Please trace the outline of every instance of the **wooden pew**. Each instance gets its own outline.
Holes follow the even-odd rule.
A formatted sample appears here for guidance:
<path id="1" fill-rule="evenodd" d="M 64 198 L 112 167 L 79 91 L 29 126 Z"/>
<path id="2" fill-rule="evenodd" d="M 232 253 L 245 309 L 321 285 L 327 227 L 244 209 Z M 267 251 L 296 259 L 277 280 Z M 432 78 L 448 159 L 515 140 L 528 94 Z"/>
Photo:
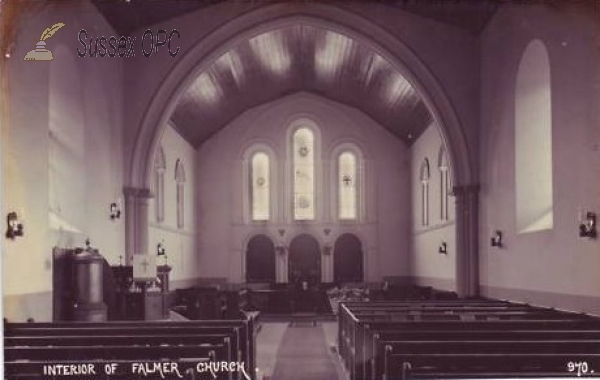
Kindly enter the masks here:
<path id="1" fill-rule="evenodd" d="M 255 319 L 250 317 L 242 320 L 213 320 L 191 321 L 119 321 L 107 323 L 76 323 L 70 322 L 48 323 L 11 323 L 9 334 L 48 335 L 54 332 L 63 335 L 90 335 L 97 331 L 105 335 L 110 333 L 127 334 L 139 334 L 143 333 L 162 336 L 171 334 L 186 335 L 191 335 L 195 333 L 208 333 L 215 332 L 223 334 L 233 329 L 235 333 L 234 344 L 242 354 L 243 359 L 248 365 L 248 370 L 253 371 L 256 362 L 255 341 Z M 5 337 L 9 336 L 5 328 Z"/>
<path id="2" fill-rule="evenodd" d="M 437 355 L 452 354 L 475 355 L 523 355 L 533 353 L 537 355 L 563 355 L 563 374 L 568 361 L 574 358 L 586 357 L 587 354 L 594 353 L 600 354 L 600 340 L 510 340 L 471 340 L 466 334 L 462 340 L 403 341 L 376 341 L 374 360 L 371 366 L 371 376 L 366 377 L 374 379 L 397 378 L 405 363 L 412 364 L 407 355 Z M 557 367 L 553 365 L 545 368 L 542 363 L 531 362 L 526 364 L 539 372 L 556 372 Z M 483 360 L 476 364 L 484 372 L 498 371 L 502 368 L 494 367 L 494 363 L 488 363 Z M 473 370 L 474 363 L 469 363 L 468 367 L 461 367 L 459 363 L 446 363 L 450 366 L 454 366 L 461 371 Z M 525 371 L 527 367 L 516 367 L 514 371 Z M 431 359 L 427 365 L 440 365 Z"/>
<path id="3" fill-rule="evenodd" d="M 373 306 L 365 303 L 344 303 L 340 311 L 339 352 L 349 371 L 352 379 L 373 378 L 371 362 L 382 355 L 377 348 L 373 348 L 374 334 L 396 334 L 409 333 L 416 334 L 422 331 L 432 334 L 452 332 L 454 336 L 447 336 L 443 339 L 467 339 L 473 331 L 494 331 L 500 334 L 510 330 L 552 330 L 558 328 L 573 330 L 600 329 L 600 320 L 585 315 L 574 313 L 565 313 L 543 308 L 524 307 L 524 305 L 505 303 L 506 309 L 498 309 L 499 302 L 492 302 L 492 320 L 453 320 L 446 315 L 469 315 L 473 309 L 473 302 L 454 302 L 432 303 L 428 308 L 413 302 L 375 302 Z M 411 313 L 429 317 L 416 321 L 407 321 Z M 405 309 L 406 305 L 417 306 L 417 311 Z M 478 310 L 483 319 L 487 319 L 482 310 Z M 508 316 L 510 320 L 503 320 L 502 314 Z M 389 305 L 391 309 L 386 317 L 386 309 Z M 475 308 L 483 308 L 483 303 Z M 413 336 L 415 340 L 420 338 Z"/>
<path id="4" fill-rule="evenodd" d="M 385 374 L 381 379 L 385 380 L 398 379 L 406 380 L 411 379 L 456 379 L 477 378 L 481 379 L 534 378 L 538 377 L 545 378 L 557 377 L 562 378 L 579 378 L 576 367 L 575 371 L 568 370 L 570 363 L 585 363 L 588 372 L 582 375 L 588 377 L 595 375 L 589 372 L 591 368 L 600 368 L 600 353 L 595 352 L 591 353 L 579 354 L 574 352 L 554 353 L 456 353 L 394 354 L 391 350 L 387 350 L 385 360 Z"/>
<path id="5" fill-rule="evenodd" d="M 246 320 L 159 322 L 59 323 L 5 323 L 5 364 L 16 377 L 23 365 L 20 361 L 27 360 L 31 363 L 48 361 L 89 360 L 105 360 L 126 359 L 132 361 L 154 360 L 158 361 L 168 358 L 174 361 L 187 361 L 188 366 L 193 358 L 196 362 L 209 361 L 245 362 L 245 371 L 254 379 L 255 357 L 255 337 L 252 317 Z M 221 375 L 220 378 L 242 378 L 242 372 L 230 375 Z M 37 366 L 38 372 L 43 367 Z"/>
<path id="6" fill-rule="evenodd" d="M 461 332 L 466 340 L 473 332 L 491 330 L 502 332 L 513 330 L 552 330 L 556 329 L 587 330 L 600 330 L 600 321 L 592 323 L 588 321 L 574 320 L 522 320 L 520 321 L 473 321 L 469 322 L 459 321 L 437 321 L 405 322 L 384 322 L 365 324 L 360 323 L 353 336 L 349 336 L 346 341 L 341 343 L 345 345 L 344 351 L 346 356 L 344 360 L 353 378 L 360 378 L 361 374 L 368 373 L 369 359 L 372 355 L 369 354 L 369 343 L 372 348 L 372 337 L 370 340 L 368 335 L 376 333 L 383 334 L 392 332 L 396 333 L 403 332 L 416 332 L 427 331 L 431 333 L 444 333 L 448 331 Z"/>
<path id="7" fill-rule="evenodd" d="M 590 341 L 600 342 L 600 329 L 595 330 L 489 330 L 475 331 L 469 332 L 467 336 L 464 331 L 405 331 L 379 332 L 369 331 L 368 343 L 364 346 L 363 355 L 361 360 L 364 364 L 362 378 L 371 378 L 373 369 L 377 366 L 376 359 L 383 357 L 382 351 L 381 347 L 387 343 L 393 344 L 396 341 L 422 341 L 426 342 L 447 341 L 455 341 L 461 339 L 468 339 L 468 341 L 507 341 L 512 342 L 531 341 L 540 342 L 561 341 L 585 342 Z"/>

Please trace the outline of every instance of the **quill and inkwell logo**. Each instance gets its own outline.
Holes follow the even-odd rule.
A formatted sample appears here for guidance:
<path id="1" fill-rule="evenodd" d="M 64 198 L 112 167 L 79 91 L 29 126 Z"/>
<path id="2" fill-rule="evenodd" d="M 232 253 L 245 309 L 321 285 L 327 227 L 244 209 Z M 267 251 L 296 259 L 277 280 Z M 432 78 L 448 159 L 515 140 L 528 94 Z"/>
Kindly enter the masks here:
<path id="1" fill-rule="evenodd" d="M 36 45 L 35 49 L 28 52 L 24 58 L 24 61 L 50 61 L 54 59 L 52 52 L 46 48 L 46 43 L 45 41 L 55 34 L 55 33 L 66 24 L 63 23 L 57 23 L 44 30 L 41 36 L 39 41 Z"/>

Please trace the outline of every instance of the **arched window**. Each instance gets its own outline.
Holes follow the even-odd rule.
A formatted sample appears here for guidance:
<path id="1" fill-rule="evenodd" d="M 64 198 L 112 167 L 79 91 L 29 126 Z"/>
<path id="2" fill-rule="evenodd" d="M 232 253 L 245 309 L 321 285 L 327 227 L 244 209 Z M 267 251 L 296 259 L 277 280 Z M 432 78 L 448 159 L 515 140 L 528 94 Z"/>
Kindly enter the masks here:
<path id="1" fill-rule="evenodd" d="M 423 227 L 429 225 L 429 181 L 430 175 L 429 162 L 427 158 L 425 158 L 422 163 L 420 169 L 421 195 L 421 223 Z"/>
<path id="2" fill-rule="evenodd" d="M 182 229 L 184 228 L 184 195 L 185 173 L 183 165 L 180 159 L 177 159 L 175 167 L 175 179 L 177 188 L 176 191 L 177 215 L 177 228 Z"/>
<path id="3" fill-rule="evenodd" d="M 515 174 L 516 196 L 516 211 L 517 231 L 522 232 L 528 232 L 553 228 L 552 152 L 552 131 L 550 65 L 548 53 L 544 44 L 538 40 L 532 40 L 524 51 L 520 61 L 516 80 L 515 103 Z"/>
<path id="4" fill-rule="evenodd" d="M 166 160 L 163 148 L 160 145 L 156 151 L 154 163 L 155 175 L 155 187 L 154 191 L 155 195 L 155 216 L 156 222 L 162 222 L 164 219 L 164 176 L 166 168 Z"/>
<path id="5" fill-rule="evenodd" d="M 293 163 L 293 214 L 295 220 L 315 220 L 315 139 L 314 132 L 310 129 L 306 127 L 300 127 L 294 133 L 292 139 L 293 151 L 292 155 Z"/>
<path id="6" fill-rule="evenodd" d="M 79 233 L 86 224 L 86 181 L 82 181 L 87 171 L 85 159 L 90 157 L 86 154 L 86 124 L 85 113 L 82 105 L 84 90 L 78 64 L 64 45 L 58 45 L 54 51 L 54 55 L 62 58 L 49 64 L 48 111 L 48 207 L 49 225 L 51 229 Z M 110 170 L 109 166 L 99 168 L 99 173 L 105 173 L 104 169 Z"/>
<path id="7" fill-rule="evenodd" d="M 338 157 L 337 163 L 338 175 L 338 181 L 337 185 L 338 195 L 338 217 L 342 220 L 356 220 L 358 217 L 359 184 L 358 165 L 358 160 L 357 155 L 353 152 L 345 149 Z"/>
<path id="8" fill-rule="evenodd" d="M 270 219 L 270 188 L 271 184 L 270 175 L 270 163 L 269 156 L 263 152 L 257 152 L 252 155 L 250 162 L 250 182 L 250 193 L 251 215 L 252 220 L 257 221 L 264 221 Z"/>
<path id="9" fill-rule="evenodd" d="M 445 147 L 442 145 L 439 150 L 438 159 L 438 167 L 440 178 L 440 217 L 441 221 L 446 221 L 449 219 L 448 214 L 448 201 L 449 181 L 448 177 L 449 173 L 448 161 Z"/>

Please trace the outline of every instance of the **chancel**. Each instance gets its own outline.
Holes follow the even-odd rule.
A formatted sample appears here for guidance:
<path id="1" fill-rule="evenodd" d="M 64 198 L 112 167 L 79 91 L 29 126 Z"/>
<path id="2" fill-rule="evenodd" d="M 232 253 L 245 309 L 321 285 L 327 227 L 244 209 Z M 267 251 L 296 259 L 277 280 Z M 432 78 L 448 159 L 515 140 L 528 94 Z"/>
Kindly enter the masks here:
<path id="1" fill-rule="evenodd" d="M 334 2 L 320 1 L 147 1 L 139 0 L 52 2 L 0 0 L 1 205 L 3 218 L 2 279 L 4 330 L 4 378 L 13 380 L 73 374 L 92 378 L 203 378 L 267 380 L 567 377 L 600 374 L 600 249 L 596 217 L 600 209 L 600 77 L 598 5 L 595 1 Z M 29 53 L 41 37 L 48 60 L 37 62 Z M 82 57 L 80 34 L 97 41 Z"/>

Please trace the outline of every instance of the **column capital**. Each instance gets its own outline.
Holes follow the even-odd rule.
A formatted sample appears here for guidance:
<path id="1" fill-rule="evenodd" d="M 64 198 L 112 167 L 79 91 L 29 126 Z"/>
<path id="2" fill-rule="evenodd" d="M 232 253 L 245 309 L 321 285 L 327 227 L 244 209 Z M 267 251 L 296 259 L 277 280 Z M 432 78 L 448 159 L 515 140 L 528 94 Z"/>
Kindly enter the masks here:
<path id="1" fill-rule="evenodd" d="M 125 197 L 131 197 L 135 198 L 148 199 L 153 198 L 153 195 L 151 190 L 146 188 L 126 187 L 124 187 L 123 190 Z"/>

